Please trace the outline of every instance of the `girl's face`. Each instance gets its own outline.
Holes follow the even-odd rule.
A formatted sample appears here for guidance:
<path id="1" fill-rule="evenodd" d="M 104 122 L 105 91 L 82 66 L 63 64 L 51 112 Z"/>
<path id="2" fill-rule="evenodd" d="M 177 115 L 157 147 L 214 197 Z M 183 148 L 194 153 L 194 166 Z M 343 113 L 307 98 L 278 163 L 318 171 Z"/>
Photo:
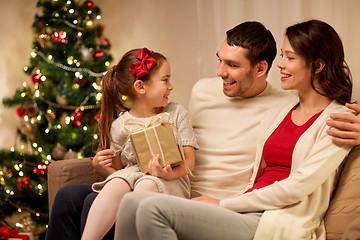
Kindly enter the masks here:
<path id="1" fill-rule="evenodd" d="M 173 89 L 173 87 L 171 83 L 170 82 L 171 72 L 169 63 L 165 60 L 159 60 L 163 62 L 162 63 L 160 67 L 154 72 L 149 77 L 148 81 L 145 81 L 144 84 L 146 92 L 146 96 L 148 103 L 152 105 L 154 108 L 167 106 L 169 98 L 170 93 Z"/>
<path id="2" fill-rule="evenodd" d="M 291 46 L 287 36 L 285 37 L 281 51 L 281 59 L 277 66 L 279 67 L 281 75 L 281 85 L 282 89 L 287 90 L 297 90 L 300 92 L 312 90 L 310 82 L 311 76 L 311 67 L 306 63 L 306 59 L 295 52 Z"/>

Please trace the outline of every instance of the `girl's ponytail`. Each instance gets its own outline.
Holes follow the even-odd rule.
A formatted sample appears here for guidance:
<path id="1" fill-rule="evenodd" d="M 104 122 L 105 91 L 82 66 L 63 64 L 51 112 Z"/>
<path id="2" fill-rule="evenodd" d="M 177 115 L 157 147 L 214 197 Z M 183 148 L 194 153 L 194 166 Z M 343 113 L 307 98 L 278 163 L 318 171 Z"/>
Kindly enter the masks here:
<path id="1" fill-rule="evenodd" d="M 118 117 L 119 112 L 123 111 L 127 111 L 130 109 L 121 102 L 122 90 L 122 86 L 118 83 L 120 83 L 116 75 L 116 66 L 115 66 L 107 72 L 102 81 L 102 94 L 100 114 L 99 122 L 100 140 L 98 150 L 102 150 L 105 149 L 110 148 L 110 141 L 114 141 L 111 136 L 110 131 L 112 122 Z"/>

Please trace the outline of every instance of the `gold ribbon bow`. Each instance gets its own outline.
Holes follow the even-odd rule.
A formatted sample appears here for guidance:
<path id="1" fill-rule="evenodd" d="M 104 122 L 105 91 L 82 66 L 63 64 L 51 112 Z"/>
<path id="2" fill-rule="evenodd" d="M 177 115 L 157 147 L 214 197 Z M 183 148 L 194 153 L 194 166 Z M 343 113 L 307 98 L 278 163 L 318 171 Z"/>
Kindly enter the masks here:
<path id="1" fill-rule="evenodd" d="M 129 135 L 125 143 L 129 140 L 131 134 L 143 131 L 146 139 L 146 141 L 152 155 L 154 155 L 153 147 L 152 149 L 147 133 L 146 133 L 145 129 L 152 128 L 153 132 L 160 150 L 160 153 L 163 165 L 164 166 L 166 165 L 165 156 L 162 148 L 160 142 L 158 135 L 155 129 L 155 127 L 168 122 L 175 133 L 175 137 L 181 156 L 183 163 L 184 161 L 185 168 L 188 174 L 193 175 L 185 159 L 184 151 L 183 149 L 181 136 L 177 128 L 170 121 L 170 117 L 169 113 L 165 112 L 157 115 L 153 117 L 147 125 L 143 122 L 139 120 L 135 119 L 129 119 L 124 122 L 124 129 Z M 129 130 L 128 126 L 135 126 L 134 130 Z"/>

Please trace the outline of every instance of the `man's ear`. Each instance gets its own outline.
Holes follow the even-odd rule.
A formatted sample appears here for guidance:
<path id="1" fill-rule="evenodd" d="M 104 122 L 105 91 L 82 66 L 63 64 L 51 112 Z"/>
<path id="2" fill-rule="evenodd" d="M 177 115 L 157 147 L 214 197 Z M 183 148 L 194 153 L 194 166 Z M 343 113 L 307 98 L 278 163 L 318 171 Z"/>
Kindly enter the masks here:
<path id="1" fill-rule="evenodd" d="M 136 80 L 133 85 L 134 86 L 135 92 L 139 93 L 140 94 L 145 94 L 145 87 L 143 81 L 139 80 Z"/>
<path id="2" fill-rule="evenodd" d="M 257 63 L 257 75 L 259 76 L 268 74 L 267 73 L 268 68 L 268 64 L 265 60 L 261 60 L 261 61 Z"/>
<path id="3" fill-rule="evenodd" d="M 321 72 L 325 66 L 325 61 L 324 63 L 323 59 L 319 58 L 314 61 L 315 70 L 315 74 L 317 74 Z"/>

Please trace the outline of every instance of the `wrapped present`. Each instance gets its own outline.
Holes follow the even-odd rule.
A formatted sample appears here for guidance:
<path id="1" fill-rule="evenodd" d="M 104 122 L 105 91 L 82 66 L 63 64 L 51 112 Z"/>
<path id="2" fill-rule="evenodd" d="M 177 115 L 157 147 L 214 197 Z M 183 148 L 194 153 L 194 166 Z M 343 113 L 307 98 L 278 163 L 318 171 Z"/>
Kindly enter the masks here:
<path id="1" fill-rule="evenodd" d="M 183 155 L 181 150 L 180 150 L 173 132 L 172 127 L 175 127 L 169 122 L 169 118 L 167 114 L 161 114 L 155 116 L 152 120 L 148 126 L 146 126 L 142 123 L 134 123 L 137 125 L 141 125 L 139 128 L 130 132 L 130 139 L 133 147 L 135 151 L 138 163 L 140 170 L 144 173 L 148 173 L 148 163 L 152 158 L 154 154 L 159 154 L 160 158 L 159 161 L 161 166 L 163 167 L 169 164 L 173 167 L 181 163 L 183 159 Z"/>

